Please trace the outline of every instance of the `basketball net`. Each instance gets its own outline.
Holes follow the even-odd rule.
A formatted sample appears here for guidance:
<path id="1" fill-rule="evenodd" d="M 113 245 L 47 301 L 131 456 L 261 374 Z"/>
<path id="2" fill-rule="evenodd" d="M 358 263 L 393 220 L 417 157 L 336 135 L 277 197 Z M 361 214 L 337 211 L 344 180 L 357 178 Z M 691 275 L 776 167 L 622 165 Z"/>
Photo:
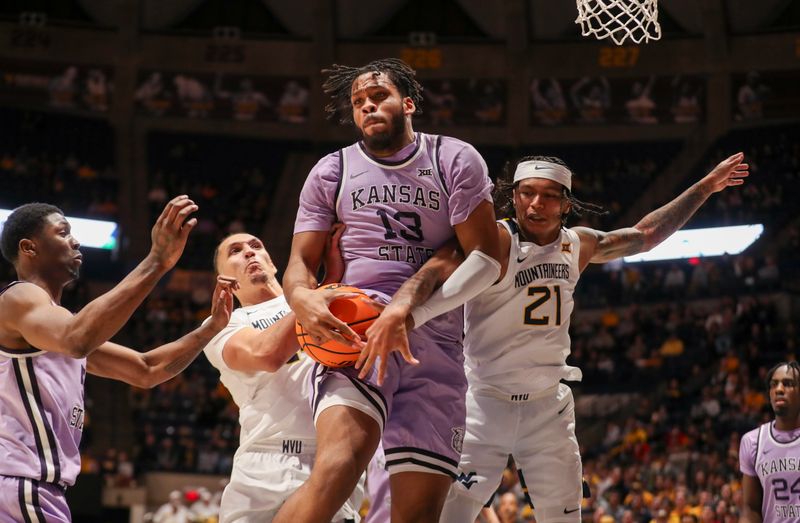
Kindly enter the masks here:
<path id="1" fill-rule="evenodd" d="M 661 30 L 658 20 L 658 9 L 657 0 L 577 0 L 578 16 L 575 22 L 581 26 L 583 36 L 593 35 L 600 40 L 610 38 L 618 45 L 622 45 L 627 39 L 636 44 L 661 39 Z"/>

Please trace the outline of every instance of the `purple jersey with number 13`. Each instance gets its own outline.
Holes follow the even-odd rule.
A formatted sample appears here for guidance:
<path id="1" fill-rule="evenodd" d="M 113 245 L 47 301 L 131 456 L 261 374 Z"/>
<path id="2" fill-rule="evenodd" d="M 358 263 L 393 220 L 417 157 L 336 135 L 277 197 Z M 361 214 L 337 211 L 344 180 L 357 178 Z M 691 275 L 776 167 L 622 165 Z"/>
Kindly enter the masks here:
<path id="1" fill-rule="evenodd" d="M 472 146 L 454 138 L 416 133 L 415 141 L 389 157 L 377 158 L 368 154 L 361 141 L 322 158 L 309 174 L 300 197 L 300 204 L 295 225 L 295 233 L 311 231 L 328 231 L 335 221 L 343 222 L 347 226 L 340 241 L 345 263 L 344 283 L 375 292 L 386 300 L 432 256 L 433 252 L 454 236 L 453 226 L 463 222 L 483 200 L 491 202 L 491 185 L 485 162 Z M 440 342 L 461 342 L 463 324 L 460 308 L 433 321 Z"/>
<path id="2" fill-rule="evenodd" d="M 762 425 L 743 436 L 740 445 L 740 470 L 745 475 L 757 477 L 762 487 L 762 517 L 765 522 L 781 523 L 796 522 L 800 521 L 800 429 L 789 431 L 779 431 L 775 428 L 774 421 Z"/>

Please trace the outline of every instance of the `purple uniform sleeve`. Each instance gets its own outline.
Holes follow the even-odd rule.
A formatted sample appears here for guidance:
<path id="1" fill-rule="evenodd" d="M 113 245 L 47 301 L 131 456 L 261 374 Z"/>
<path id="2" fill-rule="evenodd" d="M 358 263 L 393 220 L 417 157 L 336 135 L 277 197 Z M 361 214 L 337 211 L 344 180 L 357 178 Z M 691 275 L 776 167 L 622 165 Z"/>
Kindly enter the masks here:
<path id="1" fill-rule="evenodd" d="M 752 430 L 743 436 L 740 442 L 739 456 L 740 470 L 743 474 L 750 476 L 757 476 L 755 468 L 757 440 L 759 429 Z"/>
<path id="2" fill-rule="evenodd" d="M 338 152 L 323 157 L 311 170 L 305 182 L 299 198 L 299 206 L 295 222 L 294 233 L 314 231 L 329 231 L 336 218 L 335 202 L 337 189 L 340 179 L 340 157 Z"/>
<path id="3" fill-rule="evenodd" d="M 462 141 L 449 137 L 442 137 L 439 153 L 439 166 L 445 179 L 449 194 L 450 224 L 454 226 L 465 221 L 476 207 L 484 200 L 492 202 L 492 191 L 493 185 L 488 175 L 488 169 L 484 160 L 474 147 Z"/>

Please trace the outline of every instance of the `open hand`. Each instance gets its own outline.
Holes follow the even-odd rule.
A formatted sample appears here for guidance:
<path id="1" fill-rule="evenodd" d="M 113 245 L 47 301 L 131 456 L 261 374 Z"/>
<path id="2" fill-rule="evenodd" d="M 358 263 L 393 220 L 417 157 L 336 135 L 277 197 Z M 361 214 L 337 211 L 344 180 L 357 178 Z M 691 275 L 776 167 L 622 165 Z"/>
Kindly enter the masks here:
<path id="1" fill-rule="evenodd" d="M 340 298 L 360 296 L 355 293 L 339 291 L 335 289 L 320 289 L 314 290 L 306 288 L 297 287 L 292 298 L 293 309 L 298 321 L 317 344 L 322 344 L 331 340 L 335 340 L 346 345 L 359 349 L 363 348 L 363 343 L 357 333 L 348 325 L 334 316 L 329 309 L 329 304 L 336 299 Z"/>
<path id="2" fill-rule="evenodd" d="M 238 282 L 234 279 L 223 276 L 218 276 L 212 300 L 211 318 L 208 323 L 210 328 L 218 332 L 228 325 L 233 309 L 233 290 L 238 287 Z"/>
<path id="3" fill-rule="evenodd" d="M 175 265 L 182 254 L 189 234 L 197 222 L 196 218 L 187 219 L 192 213 L 198 210 L 198 206 L 184 194 L 171 200 L 165 207 L 152 229 L 151 234 L 152 244 L 150 254 L 164 270 L 169 270 Z"/>
<path id="4" fill-rule="evenodd" d="M 711 193 L 719 192 L 728 187 L 742 185 L 745 177 L 749 176 L 749 165 L 743 162 L 744 158 L 744 154 L 740 152 L 729 157 L 721 162 L 708 174 L 699 182 Z"/>
<path id="5" fill-rule="evenodd" d="M 379 357 L 377 384 L 383 386 L 390 353 L 394 351 L 399 351 L 406 362 L 413 365 L 420 363 L 411 353 L 408 341 L 408 334 L 410 318 L 404 312 L 393 309 L 390 303 L 384 310 L 376 321 L 366 330 L 367 342 L 354 366 L 360 370 L 359 378 L 364 379 Z"/>

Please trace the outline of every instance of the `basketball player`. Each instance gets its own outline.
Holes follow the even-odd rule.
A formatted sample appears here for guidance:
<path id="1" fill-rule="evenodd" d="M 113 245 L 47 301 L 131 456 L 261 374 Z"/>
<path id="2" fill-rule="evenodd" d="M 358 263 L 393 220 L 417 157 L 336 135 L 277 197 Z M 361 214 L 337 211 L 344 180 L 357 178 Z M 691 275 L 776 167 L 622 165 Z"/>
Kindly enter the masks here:
<path id="1" fill-rule="evenodd" d="M 316 440 L 309 399 L 311 395 L 311 373 L 315 363 L 299 350 L 295 330 L 295 317 L 288 306 L 276 275 L 277 271 L 262 241 L 251 234 L 237 233 L 225 238 L 215 250 L 214 267 L 221 278 L 231 281 L 234 294 L 242 306 L 234 311 L 228 325 L 204 349 L 207 358 L 220 372 L 220 379 L 230 392 L 240 411 L 240 444 L 234 457 L 231 479 L 223 493 L 220 509 L 220 523 L 271 521 L 281 504 L 309 477 L 316 447 Z M 333 521 L 359 521 L 358 510 L 363 492 L 358 488 Z M 338 247 L 340 227 L 331 240 L 328 259 L 341 263 Z M 333 281 L 340 279 L 341 269 L 331 269 L 331 262 L 326 262 L 326 268 Z M 327 301 L 347 294 L 332 290 L 321 290 Z"/>
<path id="2" fill-rule="evenodd" d="M 345 324 L 331 315 L 322 297 L 311 289 L 317 288 L 316 272 L 322 256 L 325 235 L 336 219 L 347 226 L 340 240 L 346 266 L 342 282 L 359 287 L 383 303 L 445 242 L 456 236 L 467 257 L 453 285 L 466 286 L 477 294 L 497 279 L 499 269 L 491 186 L 485 163 L 473 146 L 452 138 L 413 132 L 412 119 L 421 100 L 421 89 L 411 69 L 400 60 L 384 59 L 357 68 L 333 66 L 323 87 L 334 99 L 327 109 L 334 114 L 339 110 L 353 120 L 363 140 L 327 156 L 312 169 L 301 194 L 290 259 L 284 280 L 288 302 L 302 325 L 319 343 L 333 339 L 358 346 L 358 336 Z M 318 446 L 311 478 L 286 501 L 275 522 L 326 522 L 347 497 L 375 451 L 383 429 L 383 444 L 393 497 L 391 516 L 394 522 L 436 522 L 456 471 L 465 419 L 463 400 L 466 389 L 461 342 L 462 319 L 459 311 L 431 322 L 405 339 L 405 331 L 388 335 L 389 342 L 365 346 L 363 381 L 356 378 L 355 368 L 333 371 L 322 367 L 317 370 L 313 403 Z M 384 336 L 381 317 L 371 326 Z M 379 356 L 378 372 L 367 372 Z M 389 352 L 400 349 L 402 356 Z"/>
<path id="3" fill-rule="evenodd" d="M 581 370 L 565 364 L 570 349 L 568 331 L 573 304 L 573 292 L 581 272 L 591 263 L 600 263 L 652 249 L 682 226 L 711 194 L 742 183 L 748 168 L 741 153 L 722 161 L 715 169 L 674 200 L 643 218 L 634 227 L 605 232 L 584 227 L 566 228 L 563 223 L 571 212 L 599 209 L 576 199 L 571 192 L 572 172 L 557 158 L 529 157 L 516 164 L 512 180 L 498 185 L 497 197 L 508 199 L 503 211 L 509 216 L 498 223 L 502 272 L 499 282 L 465 304 L 465 351 L 469 390 L 467 394 L 467 427 L 458 481 L 453 485 L 440 521 L 447 523 L 472 522 L 497 489 L 509 454 L 513 456 L 535 507 L 537 522 L 580 522 L 581 470 L 571 390 L 559 380 L 580 380 Z M 410 313 L 414 326 L 423 323 L 416 318 L 421 310 L 423 318 L 438 314 L 442 309 L 431 311 L 429 302 L 417 307 L 434 283 L 444 278 L 457 262 L 454 247 L 444 248 L 397 293 L 414 299 L 392 301 L 383 314 L 395 319 Z"/>
<path id="4" fill-rule="evenodd" d="M 776 523 L 800 521 L 800 365 L 795 361 L 779 363 L 768 372 L 766 380 L 770 401 L 776 420 L 764 424 L 744 435 L 741 441 L 739 454 L 740 468 L 743 475 L 743 501 L 740 522 L 746 523 L 776 522 Z"/>
<path id="5" fill-rule="evenodd" d="M 195 218 L 187 219 L 198 207 L 185 196 L 179 196 L 168 203 L 152 230 L 152 247 L 147 257 L 113 289 L 89 303 L 74 315 L 59 305 L 64 286 L 77 278 L 82 261 L 77 239 L 72 236 L 69 222 L 57 207 L 41 203 L 26 204 L 14 210 L 5 222 L 0 241 L 3 256 L 14 265 L 19 280 L 0 290 L 0 456 L 0 522 L 69 522 L 71 515 L 64 496 L 65 489 L 74 484 L 80 465 L 79 445 L 84 419 L 83 385 L 86 372 L 123 381 L 139 387 L 151 387 L 173 377 L 187 366 L 215 334 L 227 324 L 232 307 L 232 298 L 223 282 L 215 290 L 211 321 L 176 341 L 144 353 L 107 342 L 122 326 L 163 275 L 175 265 L 183 250 L 189 233 L 196 223 Z"/>

